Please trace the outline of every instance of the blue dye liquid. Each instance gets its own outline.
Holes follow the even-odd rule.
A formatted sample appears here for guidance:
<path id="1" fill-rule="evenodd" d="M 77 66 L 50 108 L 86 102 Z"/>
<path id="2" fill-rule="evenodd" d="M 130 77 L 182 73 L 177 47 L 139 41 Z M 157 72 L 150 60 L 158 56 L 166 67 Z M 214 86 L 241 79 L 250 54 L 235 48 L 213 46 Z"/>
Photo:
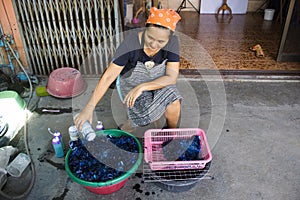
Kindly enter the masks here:
<path id="1" fill-rule="evenodd" d="M 198 136 L 194 136 L 189 139 L 177 139 L 169 140 L 163 143 L 162 145 L 163 149 L 163 153 L 166 160 L 171 161 L 182 161 L 203 160 L 201 150 L 200 137 Z"/>
<path id="2" fill-rule="evenodd" d="M 138 145 L 134 138 L 126 136 L 116 137 L 111 136 L 107 136 L 107 140 L 115 145 L 121 149 L 129 152 L 136 153 L 128 157 L 128 154 L 123 154 L 119 152 L 116 152 L 116 150 L 107 149 L 106 150 L 104 146 L 103 149 L 99 149 L 99 153 L 101 157 L 101 160 L 108 161 L 104 163 L 99 161 L 93 156 L 89 152 L 85 147 L 83 143 L 80 139 L 76 141 L 70 141 L 70 147 L 72 151 L 69 157 L 69 167 L 71 171 L 74 175 L 80 179 L 91 182 L 102 182 L 114 179 L 122 175 L 127 171 L 133 167 L 136 162 L 138 158 Z"/>

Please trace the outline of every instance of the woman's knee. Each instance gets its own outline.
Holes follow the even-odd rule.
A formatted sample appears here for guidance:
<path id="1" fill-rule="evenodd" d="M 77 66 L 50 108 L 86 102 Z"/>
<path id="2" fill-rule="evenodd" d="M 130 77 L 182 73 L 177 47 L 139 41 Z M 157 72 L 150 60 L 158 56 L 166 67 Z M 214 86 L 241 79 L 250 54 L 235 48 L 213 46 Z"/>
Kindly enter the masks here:
<path id="1" fill-rule="evenodd" d="M 166 110 L 166 114 L 169 113 L 173 113 L 180 112 L 181 107 L 181 103 L 180 100 L 177 100 L 168 105 Z"/>

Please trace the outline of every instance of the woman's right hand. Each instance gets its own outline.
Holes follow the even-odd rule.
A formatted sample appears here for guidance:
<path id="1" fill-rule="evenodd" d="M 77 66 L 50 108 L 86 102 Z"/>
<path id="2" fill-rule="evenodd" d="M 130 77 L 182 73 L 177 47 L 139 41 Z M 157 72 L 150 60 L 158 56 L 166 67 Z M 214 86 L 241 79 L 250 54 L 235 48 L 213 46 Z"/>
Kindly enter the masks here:
<path id="1" fill-rule="evenodd" d="M 84 123 L 87 121 L 89 121 L 90 125 L 92 122 L 94 107 L 87 105 L 82 111 L 80 114 L 75 117 L 74 121 L 75 125 L 79 131 L 81 131 Z"/>

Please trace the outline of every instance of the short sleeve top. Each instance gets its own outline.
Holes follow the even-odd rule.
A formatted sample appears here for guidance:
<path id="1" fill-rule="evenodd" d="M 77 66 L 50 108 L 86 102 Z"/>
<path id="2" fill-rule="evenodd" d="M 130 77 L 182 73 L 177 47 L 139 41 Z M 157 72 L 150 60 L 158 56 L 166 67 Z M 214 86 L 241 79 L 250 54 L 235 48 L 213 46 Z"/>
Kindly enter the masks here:
<path id="1" fill-rule="evenodd" d="M 122 76 L 124 74 L 135 67 L 137 63 L 137 61 L 140 61 L 144 63 L 147 61 L 151 60 L 155 62 L 156 63 L 162 63 L 166 58 L 168 63 L 169 62 L 178 62 L 180 61 L 179 50 L 179 42 L 177 36 L 173 35 L 170 37 L 169 41 L 155 56 L 151 58 L 144 52 L 139 40 L 138 31 L 135 31 L 127 36 L 117 49 L 114 56 L 112 60 L 113 63 L 119 66 L 124 66 L 124 68 L 121 73 Z"/>

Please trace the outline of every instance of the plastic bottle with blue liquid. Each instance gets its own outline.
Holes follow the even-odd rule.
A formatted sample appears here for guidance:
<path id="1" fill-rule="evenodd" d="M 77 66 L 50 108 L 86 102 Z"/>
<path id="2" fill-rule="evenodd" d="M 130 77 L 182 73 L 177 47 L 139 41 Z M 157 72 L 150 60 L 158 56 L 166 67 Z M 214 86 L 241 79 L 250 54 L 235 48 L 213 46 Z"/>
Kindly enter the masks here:
<path id="1" fill-rule="evenodd" d="M 54 137 L 58 137 L 60 139 L 60 143 L 61 143 L 63 150 L 64 148 L 63 139 L 62 138 L 62 134 L 58 131 L 56 130 L 53 135 Z"/>
<path id="2" fill-rule="evenodd" d="M 58 131 L 57 130 L 53 133 L 50 128 L 48 128 L 48 132 L 53 136 L 52 142 L 53 148 L 55 152 L 56 157 L 60 158 L 63 157 L 64 157 L 64 147 L 62 138 L 62 134 Z"/>
<path id="3" fill-rule="evenodd" d="M 59 137 L 55 137 L 52 139 L 52 143 L 55 153 L 56 157 L 60 158 L 63 157 L 64 157 L 64 153 L 63 148 L 61 141 Z"/>

